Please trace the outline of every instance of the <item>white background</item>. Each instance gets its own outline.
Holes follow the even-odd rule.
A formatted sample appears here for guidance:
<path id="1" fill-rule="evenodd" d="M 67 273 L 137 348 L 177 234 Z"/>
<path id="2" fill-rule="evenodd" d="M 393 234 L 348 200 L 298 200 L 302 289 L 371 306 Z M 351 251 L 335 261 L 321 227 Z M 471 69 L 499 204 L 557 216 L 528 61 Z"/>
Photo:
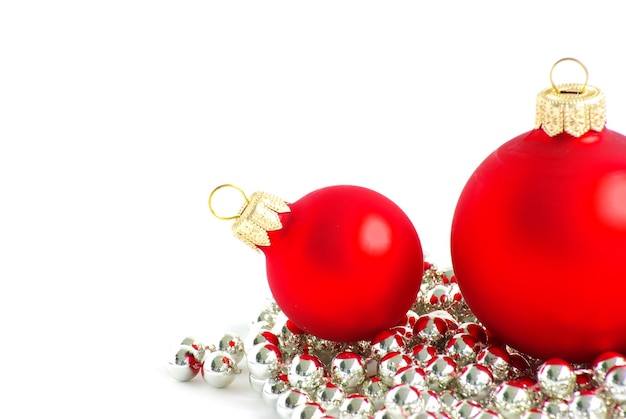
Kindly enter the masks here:
<path id="1" fill-rule="evenodd" d="M 473 169 L 498 145 L 533 127 L 535 94 L 549 85 L 549 69 L 558 58 L 573 56 L 587 64 L 591 83 L 607 93 L 610 129 L 626 133 L 626 61 L 624 57 L 624 6 L 619 1 L 435 1 L 427 2 L 315 1 L 8 1 L 0 3 L 0 343 L 2 352 L 0 412 L 1 417 L 229 417 L 274 418 L 274 412 L 249 388 L 245 372 L 228 389 L 212 389 L 199 379 L 183 384 L 170 379 L 163 367 L 170 345 L 189 334 L 213 343 L 227 330 L 243 333 L 269 294 L 264 275 L 264 259 L 231 236 L 229 223 L 210 216 L 206 198 L 215 186 L 231 182 L 250 192 L 269 191 L 291 202 L 319 187 L 347 183 L 365 186 L 385 194 L 403 208 L 414 223 L 431 261 L 442 267 L 449 265 L 449 232 L 456 200 Z M 582 76 L 576 67 L 560 82 L 578 81 Z"/>

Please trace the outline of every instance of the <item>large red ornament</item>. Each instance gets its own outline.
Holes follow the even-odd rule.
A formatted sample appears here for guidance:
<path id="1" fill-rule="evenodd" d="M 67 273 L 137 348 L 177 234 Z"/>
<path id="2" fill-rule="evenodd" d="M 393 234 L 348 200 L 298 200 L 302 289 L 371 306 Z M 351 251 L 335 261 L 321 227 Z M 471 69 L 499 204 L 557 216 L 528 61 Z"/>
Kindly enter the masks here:
<path id="1" fill-rule="evenodd" d="M 543 359 L 558 357 L 573 362 L 586 362 L 606 351 L 626 352 L 626 184 L 626 137 L 604 127 L 604 98 L 599 90 L 586 85 L 560 85 L 539 93 L 536 128 L 509 141 L 493 152 L 476 170 L 467 183 L 459 199 L 452 224 L 451 247 L 454 270 L 466 301 L 477 317 L 490 331 L 509 345 L 530 355 Z"/>
<path id="2" fill-rule="evenodd" d="M 377 192 L 358 186 L 341 185 L 319 189 L 289 204 L 269 194 L 258 192 L 252 195 L 240 213 L 233 227 L 235 234 L 246 243 L 261 250 L 266 256 L 267 277 L 272 294 L 281 310 L 303 331 L 324 339 L 347 342 L 372 339 L 379 332 L 397 324 L 412 306 L 419 290 L 423 273 L 423 255 L 420 240 L 413 225 L 405 213 L 393 202 Z"/>

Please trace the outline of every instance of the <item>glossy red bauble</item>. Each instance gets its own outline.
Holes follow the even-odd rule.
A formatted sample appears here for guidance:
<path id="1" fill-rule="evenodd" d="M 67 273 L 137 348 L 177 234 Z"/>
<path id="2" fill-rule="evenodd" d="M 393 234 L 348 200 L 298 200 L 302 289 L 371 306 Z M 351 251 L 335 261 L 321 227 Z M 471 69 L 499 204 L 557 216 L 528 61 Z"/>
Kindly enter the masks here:
<path id="1" fill-rule="evenodd" d="M 543 359 L 558 357 L 573 362 L 589 361 L 605 351 L 626 352 L 626 217 L 626 137 L 611 130 L 591 131 L 577 138 L 565 133 L 550 137 L 540 128 L 518 136 L 501 146 L 480 165 L 468 181 L 459 199 L 452 224 L 451 247 L 454 270 L 465 299 L 479 320 L 495 335 L 509 345 L 530 355 Z"/>
<path id="2" fill-rule="evenodd" d="M 372 339 L 378 332 L 396 325 L 412 306 L 419 290 L 423 273 L 423 255 L 420 241 L 413 225 L 405 213 L 393 202 L 379 193 L 362 187 L 343 185 L 319 189 L 288 205 L 291 212 L 280 213 L 282 228 L 268 232 L 271 245 L 258 247 L 266 256 L 267 275 L 271 292 L 282 311 L 303 331 L 324 339 L 348 342 Z"/>

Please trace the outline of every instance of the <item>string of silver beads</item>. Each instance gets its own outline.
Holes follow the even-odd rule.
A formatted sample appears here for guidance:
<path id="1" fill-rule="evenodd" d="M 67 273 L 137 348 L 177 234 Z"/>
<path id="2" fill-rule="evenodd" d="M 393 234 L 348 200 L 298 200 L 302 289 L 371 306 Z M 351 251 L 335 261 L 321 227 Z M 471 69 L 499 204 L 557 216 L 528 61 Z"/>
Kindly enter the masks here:
<path id="1" fill-rule="evenodd" d="M 178 381 L 187 381 L 199 374 L 212 387 L 226 387 L 246 368 L 251 386 L 264 401 L 276 409 L 278 417 L 285 419 L 429 419 L 585 419 L 626 418 L 626 359 L 619 353 L 605 353 L 589 365 L 572 365 L 560 359 L 536 360 L 497 341 L 477 320 L 465 302 L 452 271 L 439 271 L 434 264 L 426 263 L 421 289 L 415 302 L 402 321 L 396 327 L 383 331 L 371 341 L 361 341 L 348 344 L 320 339 L 302 332 L 271 302 L 252 323 L 244 340 L 234 334 L 226 333 L 217 344 L 205 346 L 191 337 L 183 339 L 165 365 L 169 374 Z M 239 368 L 245 358 L 245 367 Z"/>

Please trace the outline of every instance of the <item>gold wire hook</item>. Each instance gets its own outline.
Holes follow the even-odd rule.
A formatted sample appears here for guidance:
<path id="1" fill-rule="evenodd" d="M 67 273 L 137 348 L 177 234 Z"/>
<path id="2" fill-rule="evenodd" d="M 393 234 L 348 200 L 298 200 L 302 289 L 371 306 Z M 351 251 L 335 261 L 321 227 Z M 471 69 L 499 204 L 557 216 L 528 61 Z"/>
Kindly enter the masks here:
<path id="1" fill-rule="evenodd" d="M 215 188 L 210 194 L 208 201 L 208 205 L 211 212 L 216 218 L 223 220 L 231 220 L 239 218 L 240 216 L 239 214 L 232 216 L 221 216 L 217 214 L 212 205 L 212 200 L 215 193 L 219 190 L 228 187 L 235 189 L 241 193 L 244 199 L 246 204 L 248 204 L 249 200 L 244 191 L 240 188 L 234 185 L 230 184 L 224 184 Z"/>
<path id="2" fill-rule="evenodd" d="M 556 66 L 561 63 L 565 61 L 572 61 L 578 64 L 583 70 L 585 74 L 585 81 L 581 89 L 578 93 L 580 94 L 584 93 L 587 86 L 589 76 L 588 71 L 584 64 L 580 60 L 573 58 L 567 57 L 559 60 L 554 63 L 550 71 L 550 81 L 552 86 L 554 90 L 557 94 L 563 93 L 558 89 L 553 80 L 553 72 Z"/>

